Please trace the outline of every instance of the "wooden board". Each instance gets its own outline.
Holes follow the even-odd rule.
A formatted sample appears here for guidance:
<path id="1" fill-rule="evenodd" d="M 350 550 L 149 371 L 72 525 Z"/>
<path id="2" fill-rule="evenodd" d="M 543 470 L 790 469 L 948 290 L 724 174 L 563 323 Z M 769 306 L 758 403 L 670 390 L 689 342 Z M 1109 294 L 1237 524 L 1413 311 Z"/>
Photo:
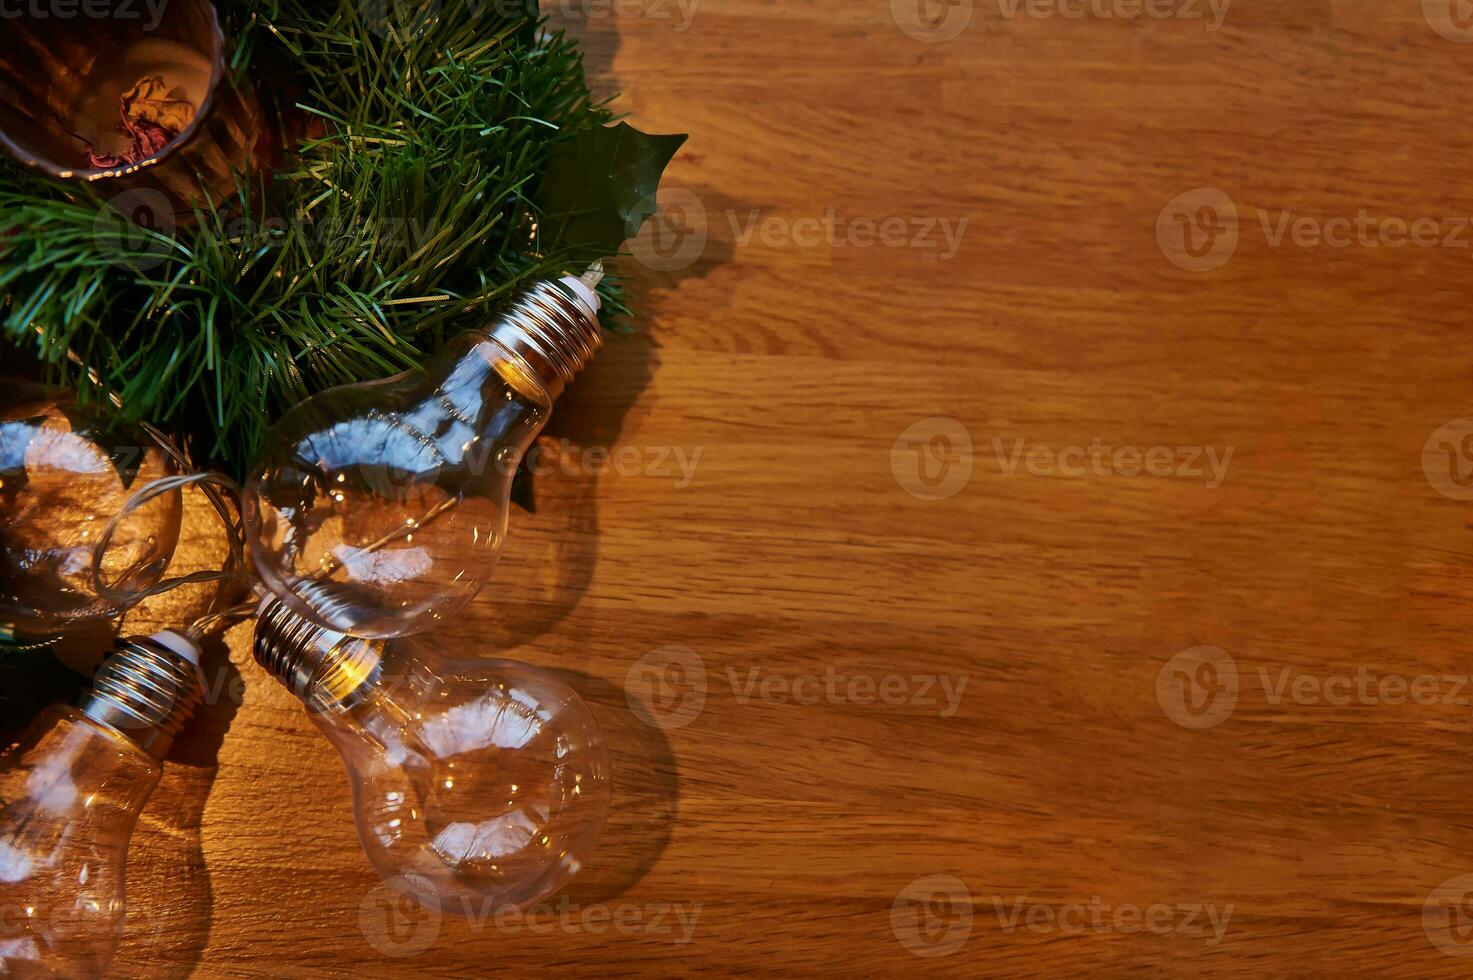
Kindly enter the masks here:
<path id="1" fill-rule="evenodd" d="M 248 662 L 248 627 L 214 653 L 219 695 L 177 751 L 132 849 L 133 930 L 116 963 L 119 976 L 659 976 L 703 973 L 1054 976 L 1466 975 L 1472 963 L 1473 826 L 1466 793 L 1472 777 L 1470 446 L 1449 422 L 1473 416 L 1473 189 L 1466 87 L 1473 36 L 1443 1 L 1233 0 L 1218 26 L 1208 5 L 1086 7 L 958 0 L 921 22 L 917 0 L 700 0 L 687 24 L 674 0 L 575 4 L 592 74 L 644 130 L 694 134 L 673 168 L 662 222 L 623 265 L 645 316 L 638 336 L 615 342 L 561 403 L 545 441 L 571 462 L 541 480 L 539 513 L 519 516 L 494 586 L 443 642 L 553 668 L 593 703 L 616 753 L 616 807 L 599 859 L 551 910 L 529 920 L 439 921 L 388 902 L 355 843 L 341 765 L 292 697 Z M 596 447 L 624 450 L 625 472 L 600 471 Z"/>

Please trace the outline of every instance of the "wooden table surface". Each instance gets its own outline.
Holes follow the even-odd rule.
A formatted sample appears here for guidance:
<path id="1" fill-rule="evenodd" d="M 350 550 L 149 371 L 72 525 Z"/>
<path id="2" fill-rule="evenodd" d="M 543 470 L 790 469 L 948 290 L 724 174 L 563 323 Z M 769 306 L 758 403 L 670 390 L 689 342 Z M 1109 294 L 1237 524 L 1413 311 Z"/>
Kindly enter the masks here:
<path id="1" fill-rule="evenodd" d="M 114 967 L 118 976 L 661 976 L 703 973 L 1059 976 L 1466 975 L 1473 966 L 1473 663 L 1469 659 L 1473 429 L 1473 127 L 1466 120 L 1473 28 L 1451 0 L 1160 2 L 837 0 L 596 0 L 554 18 L 582 35 L 592 76 L 644 130 L 692 132 L 661 198 L 665 213 L 622 264 L 644 316 L 638 336 L 615 341 L 563 401 L 544 441 L 564 463 L 541 478 L 536 516 L 517 514 L 503 566 L 471 615 L 444 630 L 445 646 L 517 658 L 561 672 L 595 707 L 616 758 L 615 808 L 599 857 L 559 900 L 529 918 L 445 920 L 390 902 L 356 846 L 342 766 L 293 698 L 248 661 L 248 626 L 212 653 L 212 702 L 176 750 L 131 851 L 131 929 Z"/>

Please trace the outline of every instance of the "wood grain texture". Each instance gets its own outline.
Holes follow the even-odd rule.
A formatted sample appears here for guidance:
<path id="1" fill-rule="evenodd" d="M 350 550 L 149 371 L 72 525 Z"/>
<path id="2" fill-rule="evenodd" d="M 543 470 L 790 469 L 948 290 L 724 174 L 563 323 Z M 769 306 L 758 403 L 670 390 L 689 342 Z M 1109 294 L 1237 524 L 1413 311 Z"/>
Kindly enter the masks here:
<path id="1" fill-rule="evenodd" d="M 131 934 L 116 963 L 119 976 L 658 976 L 702 973 L 1029 976 L 1467 975 L 1467 896 L 1433 890 L 1473 870 L 1473 711 L 1466 638 L 1473 623 L 1468 501 L 1443 495 L 1423 469 L 1423 446 L 1442 424 L 1473 414 L 1467 322 L 1473 295 L 1473 229 L 1446 247 L 1275 246 L 1269 233 L 1282 217 L 1464 220 L 1473 213 L 1473 136 L 1462 101 L 1473 48 L 1440 37 L 1417 2 L 1234 0 L 1217 31 L 1205 19 L 1036 16 L 977 0 L 968 29 L 944 44 L 907 37 L 887 0 L 700 0 L 685 31 L 676 5 L 647 2 L 642 15 L 557 17 L 582 34 L 594 78 L 644 130 L 694 134 L 673 168 L 660 238 L 624 267 L 645 313 L 639 336 L 615 342 L 561 403 L 544 442 L 575 460 L 589 447 L 632 448 L 647 464 L 638 475 L 558 469 L 540 480 L 538 513 L 519 516 L 493 588 L 443 640 L 559 670 L 594 704 L 616 755 L 615 810 L 598 863 L 538 920 L 437 921 L 387 902 L 354 840 L 341 765 L 293 699 L 248 662 L 248 627 L 212 653 L 219 694 L 180 747 L 133 847 Z M 1009 466 L 1019 439 L 1031 447 L 1205 447 L 1232 456 L 1224 478 L 1061 472 L 1038 457 Z M 1198 273 L 1174 264 L 1157 239 L 1158 217 L 1180 193 L 1218 188 L 1237 206 L 1237 250 L 1222 266 Z M 971 478 L 946 500 L 921 499 L 891 449 L 909 426 L 937 416 L 969 433 Z M 968 220 L 958 251 L 790 240 L 832 212 L 835 222 Z M 1236 705 L 1211 728 L 1184 727 L 1186 701 L 1220 714 L 1228 673 L 1239 681 Z M 652 472 L 658 452 L 701 453 L 693 479 Z M 1233 658 L 1216 676 L 1174 656 L 1207 645 Z M 701 227 L 709 237 L 681 269 L 659 257 Z M 1430 697 L 1395 696 L 1423 674 L 1436 678 Z M 940 682 L 965 686 L 950 713 Z"/>

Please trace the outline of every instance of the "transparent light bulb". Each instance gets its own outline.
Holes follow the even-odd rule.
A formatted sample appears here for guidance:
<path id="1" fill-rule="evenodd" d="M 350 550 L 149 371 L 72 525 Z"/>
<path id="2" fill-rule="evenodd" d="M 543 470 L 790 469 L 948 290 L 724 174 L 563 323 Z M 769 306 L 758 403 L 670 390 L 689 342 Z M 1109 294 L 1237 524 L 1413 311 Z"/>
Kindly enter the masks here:
<path id="1" fill-rule="evenodd" d="M 128 845 L 139 815 L 160 780 L 161 762 L 175 735 L 203 696 L 197 673 L 198 651 L 192 642 L 176 633 L 122 642 L 99 670 L 91 692 L 75 707 L 58 707 L 43 713 L 17 747 L 0 759 L 0 977 L 97 977 L 108 967 L 125 925 L 125 870 Z"/>
<path id="2" fill-rule="evenodd" d="M 0 415 L 0 640 L 38 638 L 58 633 L 77 623 L 110 618 L 126 611 L 122 603 L 100 596 L 93 568 L 97 548 L 112 518 L 124 511 L 135 494 L 156 480 L 178 474 L 178 467 L 154 439 L 109 417 L 107 412 L 78 404 L 73 397 L 22 384 L 9 386 Z M 156 583 L 168 565 L 179 540 L 182 507 L 181 496 L 176 490 L 142 504 L 121 523 L 104 553 L 100 567 L 107 585 L 119 591 L 139 591 Z"/>
<path id="3" fill-rule="evenodd" d="M 322 626 L 372 638 L 403 636 L 432 629 L 470 601 L 488 580 L 505 537 L 513 478 L 519 463 L 549 418 L 553 401 L 601 345 L 596 285 L 598 273 L 586 278 L 537 283 L 486 329 L 458 335 L 420 369 L 385 381 L 337 388 L 313 397 L 287 413 L 268 433 L 245 494 L 247 533 L 255 566 L 263 582 L 298 614 Z"/>
<path id="4" fill-rule="evenodd" d="M 394 888 L 447 913 L 480 917 L 511 906 L 525 908 L 553 894 L 578 872 L 592 853 L 608 813 L 611 770 L 606 743 L 589 709 L 573 690 L 551 674 L 525 664 L 491 659 L 458 661 L 436 658 L 427 637 L 375 642 L 321 629 L 297 617 L 278 600 L 268 600 L 257 619 L 254 658 L 305 702 L 315 722 L 342 755 L 352 787 L 355 820 L 362 845 L 376 871 Z"/>

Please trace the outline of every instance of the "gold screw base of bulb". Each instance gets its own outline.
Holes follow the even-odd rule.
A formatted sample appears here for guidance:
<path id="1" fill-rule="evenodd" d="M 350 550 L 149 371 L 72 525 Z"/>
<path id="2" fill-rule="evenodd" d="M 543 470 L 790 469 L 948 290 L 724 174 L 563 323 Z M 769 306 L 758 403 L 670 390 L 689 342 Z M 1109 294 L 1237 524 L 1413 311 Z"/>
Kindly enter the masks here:
<path id="1" fill-rule="evenodd" d="M 602 333 L 596 310 L 564 286 L 552 281 L 542 281 L 534 284 L 494 321 L 481 330 L 525 363 L 533 375 L 540 380 L 554 401 L 602 348 Z"/>

